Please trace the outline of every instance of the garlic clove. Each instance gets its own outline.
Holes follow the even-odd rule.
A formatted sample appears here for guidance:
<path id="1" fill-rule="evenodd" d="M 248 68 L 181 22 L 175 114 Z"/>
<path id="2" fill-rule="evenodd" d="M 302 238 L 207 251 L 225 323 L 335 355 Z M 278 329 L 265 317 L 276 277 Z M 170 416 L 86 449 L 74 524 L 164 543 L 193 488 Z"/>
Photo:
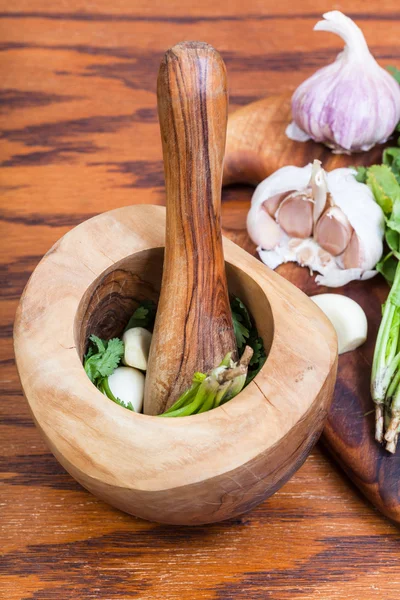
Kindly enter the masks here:
<path id="1" fill-rule="evenodd" d="M 124 357 L 123 361 L 125 365 L 142 370 L 147 370 L 147 366 L 150 347 L 152 336 L 151 332 L 141 327 L 136 327 L 129 329 L 123 334 L 124 350 Z"/>
<path id="2" fill-rule="evenodd" d="M 328 318 L 334 327 L 338 338 L 338 353 L 341 354 L 354 350 L 363 344 L 367 340 L 368 326 L 367 319 L 364 311 L 358 303 L 348 297 L 338 294 L 328 294 L 313 295 L 310 299 L 315 302 Z"/>
<path id="3" fill-rule="evenodd" d="M 308 194 L 304 192 L 294 192 L 286 197 L 282 202 L 276 216 L 278 222 L 282 229 L 291 237 L 306 238 L 311 236 L 313 227 L 313 204 L 312 200 Z"/>
<path id="4" fill-rule="evenodd" d="M 356 181 L 353 169 L 339 168 L 328 173 L 327 178 L 329 190 L 333 197 L 335 205 L 341 209 L 346 216 L 357 237 L 353 239 L 350 249 L 346 248 L 345 255 L 338 256 L 336 260 L 341 268 L 348 269 L 356 268 L 365 271 L 369 271 L 375 267 L 383 252 L 383 238 L 385 223 L 383 213 L 381 209 L 374 199 L 372 192 L 367 185 Z M 346 256 L 346 264 L 342 261 Z M 350 254 L 351 260 L 347 260 Z"/>
<path id="5" fill-rule="evenodd" d="M 358 236 L 354 230 L 349 243 L 342 257 L 343 264 L 345 269 L 359 268 L 363 263 L 363 254 L 361 245 L 360 240 Z"/>
<path id="6" fill-rule="evenodd" d="M 346 216 L 339 207 L 335 206 L 325 211 L 320 218 L 314 230 L 314 238 L 321 247 L 333 256 L 337 256 L 343 253 L 350 241 L 353 230 Z"/>
<path id="7" fill-rule="evenodd" d="M 282 232 L 278 224 L 268 213 L 262 204 L 261 206 L 253 205 L 248 213 L 247 222 L 247 229 L 250 237 L 257 246 L 267 250 L 274 248 L 279 242 L 282 236 Z"/>
<path id="8" fill-rule="evenodd" d="M 339 11 L 331 11 L 323 15 L 325 20 L 316 24 L 314 30 L 331 32 L 341 36 L 345 43 L 344 51 L 337 56 L 335 62 L 319 70 L 297 88 L 292 98 L 292 116 L 296 127 L 289 126 L 286 132 L 289 137 L 301 142 L 299 134 L 307 135 L 315 141 L 324 143 L 336 152 L 350 153 L 368 150 L 376 144 L 385 142 L 392 133 L 400 119 L 400 87 L 393 77 L 375 61 L 369 50 L 362 32 L 354 22 Z"/>
<path id="9" fill-rule="evenodd" d="M 276 194 L 272 196 L 265 200 L 263 204 L 270 216 L 274 217 L 282 202 L 288 195 L 294 192 L 294 189 L 286 192 Z"/>
<path id="10" fill-rule="evenodd" d="M 314 227 L 324 210 L 325 210 L 328 197 L 328 190 L 327 181 L 324 169 L 323 171 L 321 161 L 314 159 L 312 167 L 312 172 L 310 181 L 310 185 L 312 190 L 312 197 L 314 201 L 313 218 Z"/>
<path id="11" fill-rule="evenodd" d="M 141 412 L 143 404 L 145 377 L 142 372 L 134 368 L 121 366 L 117 368 L 108 378 L 108 384 L 112 394 L 126 405 L 127 407 L 130 402 L 132 404 L 135 412 Z"/>

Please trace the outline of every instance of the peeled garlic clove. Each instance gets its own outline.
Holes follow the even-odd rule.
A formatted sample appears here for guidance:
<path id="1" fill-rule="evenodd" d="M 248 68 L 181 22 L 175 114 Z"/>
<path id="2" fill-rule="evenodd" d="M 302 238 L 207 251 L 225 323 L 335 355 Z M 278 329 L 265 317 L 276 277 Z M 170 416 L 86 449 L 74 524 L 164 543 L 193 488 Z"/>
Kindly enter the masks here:
<path id="1" fill-rule="evenodd" d="M 362 32 L 354 22 L 339 11 L 331 11 L 323 15 L 325 20 L 316 24 L 313 30 L 333 32 L 343 38 L 346 47 L 337 57 L 335 62 L 319 70 L 297 88 L 292 98 L 292 115 L 295 128 L 292 123 L 286 130 L 288 137 L 303 142 L 307 135 L 315 141 L 324 143 L 335 151 L 348 153 L 368 150 L 376 144 L 385 142 L 392 133 L 400 119 L 400 87 L 393 77 L 375 61 L 369 50 Z"/>
<path id="2" fill-rule="evenodd" d="M 123 334 L 124 350 L 124 358 L 123 360 L 124 364 L 142 370 L 147 370 L 147 365 L 152 335 L 149 331 L 141 327 L 135 327 L 128 330 Z"/>
<path id="3" fill-rule="evenodd" d="M 132 404 L 135 412 L 141 412 L 143 404 L 145 377 L 139 370 L 129 367 L 118 367 L 108 378 L 108 385 L 114 397 L 122 401 L 127 407 L 130 402 Z"/>
<path id="4" fill-rule="evenodd" d="M 315 228 L 314 234 L 314 238 L 321 247 L 333 256 L 337 256 L 343 253 L 350 241 L 353 230 L 346 216 L 339 207 L 335 206 L 325 211 L 319 220 Z"/>
<path id="5" fill-rule="evenodd" d="M 311 298 L 325 314 L 331 322 L 335 329 L 338 339 L 338 353 L 341 354 L 354 350 L 363 344 L 367 340 L 368 325 L 366 316 L 363 310 L 359 304 L 353 300 L 345 296 L 338 294 L 328 294 L 313 295 Z"/>
<path id="6" fill-rule="evenodd" d="M 274 248 L 279 242 L 282 236 L 282 231 L 277 223 L 267 212 L 262 204 L 261 206 L 253 205 L 248 213 L 247 222 L 247 227 L 249 235 L 253 242 L 260 247 L 268 250 Z"/>
<path id="7" fill-rule="evenodd" d="M 311 236 L 313 227 L 313 203 L 311 199 L 306 193 L 295 192 L 285 198 L 281 204 L 276 217 L 281 227 L 289 236 L 299 238 L 306 238 Z"/>

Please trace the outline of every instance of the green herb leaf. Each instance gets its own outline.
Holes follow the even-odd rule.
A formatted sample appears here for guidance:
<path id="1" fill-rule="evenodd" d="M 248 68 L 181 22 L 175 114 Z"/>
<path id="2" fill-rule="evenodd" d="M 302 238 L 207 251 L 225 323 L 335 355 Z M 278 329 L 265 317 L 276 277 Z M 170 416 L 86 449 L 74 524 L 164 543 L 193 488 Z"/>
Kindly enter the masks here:
<path id="1" fill-rule="evenodd" d="M 357 172 L 356 176 L 355 174 L 355 178 L 358 182 L 362 183 L 366 183 L 367 177 L 368 168 L 363 166 L 359 166 L 357 167 L 351 167 L 354 168 Z"/>
<path id="2" fill-rule="evenodd" d="M 375 267 L 377 271 L 383 275 L 390 287 L 393 284 L 398 263 L 398 261 L 394 255 L 391 253 L 384 257 L 379 261 Z"/>
<path id="3" fill-rule="evenodd" d="M 247 385 L 259 372 L 266 360 L 266 354 L 262 339 L 258 334 L 257 330 L 251 318 L 247 309 L 240 299 L 236 297 L 231 297 L 231 306 L 234 328 L 239 354 L 246 345 L 250 346 L 253 350 L 253 355 L 248 368 L 248 371 L 245 385 Z"/>
<path id="4" fill-rule="evenodd" d="M 387 66 L 386 68 L 392 75 L 399 84 L 400 84 L 400 71 L 397 67 L 393 66 Z"/>
<path id="5" fill-rule="evenodd" d="M 400 261 L 400 236 L 399 232 L 393 229 L 387 228 L 385 232 L 385 239 L 388 246 L 396 258 Z"/>
<path id="6" fill-rule="evenodd" d="M 98 361 L 97 367 L 99 371 L 103 377 L 107 377 L 112 374 L 114 370 L 115 370 L 124 354 L 124 345 L 122 341 L 118 338 L 114 338 L 109 341 L 106 349 L 103 355 Z"/>
<path id="7" fill-rule="evenodd" d="M 396 232 L 400 232 L 400 200 L 395 200 L 393 203 L 392 213 L 386 223 L 386 227 Z"/>
<path id="8" fill-rule="evenodd" d="M 92 334 L 89 339 L 97 348 L 97 353 L 101 353 L 105 352 L 107 345 L 108 342 L 102 340 L 98 337 L 96 335 Z"/>
<path id="9" fill-rule="evenodd" d="M 249 366 L 246 380 L 245 385 L 252 381 L 259 372 L 265 363 L 266 359 L 266 354 L 262 338 L 260 336 L 255 338 L 249 338 L 248 345 L 252 347 L 254 352 L 251 360 Z"/>
<path id="10" fill-rule="evenodd" d="M 140 304 L 131 317 L 124 331 L 136 327 L 141 327 L 152 331 L 154 326 L 155 317 L 157 308 L 155 303 L 150 300 L 145 300 Z"/>
<path id="11" fill-rule="evenodd" d="M 98 352 L 94 353 L 90 348 L 84 359 L 84 368 L 88 376 L 93 383 L 98 386 L 100 382 L 100 380 L 112 374 L 119 363 L 124 353 L 124 343 L 118 338 L 114 338 L 108 341 L 104 341 L 94 335 L 89 337 L 91 341 L 97 348 Z"/>
<path id="12" fill-rule="evenodd" d="M 247 309 L 240 299 L 236 297 L 232 297 L 230 303 L 231 307 L 234 330 L 236 341 L 239 351 L 245 346 L 248 339 L 250 335 L 250 331 L 252 327 L 252 323 Z"/>
<path id="13" fill-rule="evenodd" d="M 246 341 L 249 336 L 249 331 L 240 321 L 241 317 L 235 313 L 232 313 L 233 324 L 236 341 L 239 350 L 246 345 Z"/>
<path id="14" fill-rule="evenodd" d="M 392 171 L 398 183 L 400 184 L 400 148 L 392 147 L 384 150 L 383 155 L 383 163 L 389 167 Z"/>
<path id="15" fill-rule="evenodd" d="M 374 165 L 368 168 L 367 179 L 367 183 L 374 195 L 376 201 L 382 209 L 385 214 L 388 215 L 392 212 L 393 206 L 395 201 L 400 200 L 400 187 L 393 173 L 388 165 Z"/>

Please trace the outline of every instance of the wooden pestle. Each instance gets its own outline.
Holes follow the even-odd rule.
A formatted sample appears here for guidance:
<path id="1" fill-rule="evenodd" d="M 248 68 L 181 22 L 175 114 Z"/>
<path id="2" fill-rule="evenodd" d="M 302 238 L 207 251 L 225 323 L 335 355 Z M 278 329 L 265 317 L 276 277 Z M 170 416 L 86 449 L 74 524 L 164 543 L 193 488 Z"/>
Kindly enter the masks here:
<path id="1" fill-rule="evenodd" d="M 238 358 L 228 295 L 221 235 L 221 192 L 223 159 L 225 147 L 228 103 L 225 65 L 216 50 L 208 44 L 199 42 L 183 42 L 167 51 L 159 69 L 157 94 L 165 173 L 167 214 L 165 255 L 160 297 L 148 364 L 145 390 L 144 413 L 155 416 L 169 408 L 190 385 L 195 371 L 207 372 L 218 365 L 228 352 L 233 352 L 233 359 Z"/>

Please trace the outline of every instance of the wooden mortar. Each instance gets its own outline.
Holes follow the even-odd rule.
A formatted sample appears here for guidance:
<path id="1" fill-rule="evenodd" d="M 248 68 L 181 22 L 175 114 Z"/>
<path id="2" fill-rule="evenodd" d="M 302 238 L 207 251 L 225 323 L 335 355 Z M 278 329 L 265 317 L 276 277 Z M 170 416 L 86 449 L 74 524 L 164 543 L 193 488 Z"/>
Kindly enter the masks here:
<path id="1" fill-rule="evenodd" d="M 87 489 L 115 507 L 142 518 L 165 523 L 196 525 L 228 519 L 251 509 L 280 488 L 301 465 L 321 433 L 332 396 L 336 376 L 337 352 L 336 336 L 332 327 L 319 308 L 299 290 L 229 240 L 222 239 L 229 291 L 240 297 L 252 313 L 268 354 L 268 359 L 258 375 L 238 396 L 215 410 L 189 417 L 170 419 L 133 413 L 109 400 L 91 383 L 83 369 L 82 360 L 90 333 L 109 338 L 120 335 L 133 310 L 145 298 L 157 300 L 161 286 L 165 239 L 165 208 L 135 205 L 108 212 L 86 221 L 65 235 L 42 259 L 26 286 L 17 311 L 14 332 L 16 361 L 23 389 L 35 421 L 52 452 L 68 472 Z"/>

